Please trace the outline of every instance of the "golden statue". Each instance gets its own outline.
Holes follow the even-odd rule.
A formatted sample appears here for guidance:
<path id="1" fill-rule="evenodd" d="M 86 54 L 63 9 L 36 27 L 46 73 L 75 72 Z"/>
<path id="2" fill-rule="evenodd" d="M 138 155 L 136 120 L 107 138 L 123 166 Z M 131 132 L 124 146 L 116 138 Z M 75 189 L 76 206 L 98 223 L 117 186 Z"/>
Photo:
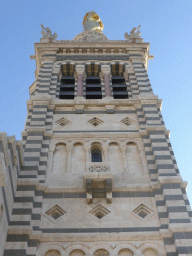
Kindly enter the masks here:
<path id="1" fill-rule="evenodd" d="M 91 30 L 99 32 L 102 32 L 104 27 L 103 23 L 102 22 L 96 12 L 92 11 L 88 12 L 87 12 L 84 17 L 83 21 L 83 25 L 84 31 Z"/>

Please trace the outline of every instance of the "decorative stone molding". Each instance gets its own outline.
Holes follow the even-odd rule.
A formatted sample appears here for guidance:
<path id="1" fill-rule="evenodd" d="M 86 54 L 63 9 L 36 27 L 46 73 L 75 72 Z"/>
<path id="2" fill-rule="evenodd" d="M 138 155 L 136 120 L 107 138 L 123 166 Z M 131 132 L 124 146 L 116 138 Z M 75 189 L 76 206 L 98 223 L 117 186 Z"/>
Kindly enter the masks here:
<path id="1" fill-rule="evenodd" d="M 87 163 L 87 172 L 109 172 L 110 170 L 109 163 L 99 162 L 95 162 L 95 163 L 93 162 L 89 162 L 91 163 Z"/>
<path id="2" fill-rule="evenodd" d="M 123 249 L 127 249 L 133 252 L 134 255 L 138 254 L 136 252 L 138 251 L 134 245 L 130 243 L 125 243 L 127 244 L 121 244 L 116 246 L 115 250 L 113 251 L 113 255 L 118 255 L 119 252 Z"/>
<path id="3" fill-rule="evenodd" d="M 77 77 L 79 74 L 80 74 L 84 76 L 85 74 L 85 65 L 76 65 L 75 73 Z"/>
<path id="4" fill-rule="evenodd" d="M 155 212 L 150 208 L 143 204 L 141 204 L 133 210 L 132 213 L 141 220 L 144 221 L 149 220 L 150 217 L 151 219 L 151 217 Z"/>
<path id="5" fill-rule="evenodd" d="M 113 252 L 113 250 L 111 246 L 105 243 L 99 243 L 101 244 L 97 243 L 96 245 L 92 247 L 90 251 L 90 255 L 94 255 L 94 254 L 97 250 L 101 250 L 102 249 L 108 251 L 109 255 L 114 255 Z"/>
<path id="6" fill-rule="evenodd" d="M 74 107 L 75 109 L 77 114 L 83 114 L 84 112 L 84 110 L 85 106 L 83 105 L 75 105 Z"/>
<path id="7" fill-rule="evenodd" d="M 60 221 L 61 219 L 67 215 L 67 212 L 58 205 L 56 205 L 52 207 L 44 213 L 44 216 L 48 218 L 51 222 L 56 223 Z"/>
<path id="8" fill-rule="evenodd" d="M 131 63 L 127 64 L 125 66 L 125 76 L 128 81 L 128 75 L 130 74 L 134 74 L 135 72 L 133 67 Z"/>
<path id="9" fill-rule="evenodd" d="M 97 204 L 93 209 L 88 212 L 91 217 L 94 217 L 94 219 L 100 222 L 104 221 L 108 216 L 109 218 L 109 214 L 111 213 L 107 208 L 100 204 Z"/>
<path id="10" fill-rule="evenodd" d="M 66 255 L 68 255 L 66 256 L 71 255 L 69 254 L 75 250 L 80 250 L 84 252 L 86 256 L 91 256 L 89 253 L 89 248 L 83 244 L 79 244 L 75 243 L 76 244 L 70 244 L 69 247 L 66 248 Z"/>
<path id="11" fill-rule="evenodd" d="M 153 249 L 157 251 L 158 255 L 164 256 L 166 255 L 165 248 L 160 244 L 153 241 L 154 242 L 146 242 L 140 245 L 139 248 L 139 250 L 142 254 L 144 250 L 149 249 Z"/>
<path id="12" fill-rule="evenodd" d="M 104 75 L 111 75 L 111 69 L 110 65 L 101 65 L 101 76 L 104 77 Z"/>
<path id="13" fill-rule="evenodd" d="M 103 122 L 105 122 L 100 119 L 96 117 L 95 117 L 91 119 L 86 122 L 94 127 L 96 127 L 103 123 Z"/>
<path id="14" fill-rule="evenodd" d="M 58 250 L 60 252 L 61 256 L 67 256 L 64 250 L 64 247 L 60 244 L 62 243 L 52 242 L 44 242 L 46 243 L 41 243 L 39 249 L 38 247 L 37 254 L 35 255 L 40 256 L 44 256 L 46 252 L 48 252 L 50 250 Z"/>
<path id="15" fill-rule="evenodd" d="M 60 120 L 55 121 L 55 125 L 56 124 L 62 127 L 63 127 L 68 125 L 72 122 L 67 119 L 63 117 L 59 119 Z"/>
<path id="16" fill-rule="evenodd" d="M 137 123 L 136 121 L 128 117 L 127 117 L 123 118 L 123 119 L 119 121 L 119 123 L 124 124 L 125 126 L 129 126 L 128 127 L 133 125 Z"/>
<path id="17" fill-rule="evenodd" d="M 90 30 L 86 31 L 84 31 L 76 36 L 74 37 L 73 41 L 76 42 L 107 42 L 108 40 L 108 38 L 101 32 L 94 31 Z"/>
<path id="18" fill-rule="evenodd" d="M 115 105 L 105 105 L 106 111 L 107 113 L 111 114 L 115 113 Z"/>

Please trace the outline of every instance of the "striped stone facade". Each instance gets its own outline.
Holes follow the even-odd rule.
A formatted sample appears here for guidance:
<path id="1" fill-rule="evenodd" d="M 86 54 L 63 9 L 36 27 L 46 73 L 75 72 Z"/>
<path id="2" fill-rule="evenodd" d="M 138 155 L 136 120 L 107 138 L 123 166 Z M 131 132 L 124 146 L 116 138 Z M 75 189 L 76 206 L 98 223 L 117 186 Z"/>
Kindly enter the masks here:
<path id="1" fill-rule="evenodd" d="M 147 73 L 147 66 L 149 58 L 149 43 L 129 43 L 125 41 L 111 41 L 100 43 L 81 43 L 61 40 L 53 42 L 41 42 L 35 44 L 36 80 L 30 88 L 30 98 L 27 102 L 28 114 L 21 141 L 16 141 L 14 136 L 9 137 L 4 133 L 0 133 L 0 173 L 1 177 L 0 204 L 0 254 L 6 256 L 36 256 L 113 255 L 142 255 L 146 256 L 165 255 L 169 256 L 192 255 L 192 213 L 186 193 L 187 183 L 181 179 L 169 138 L 169 132 L 166 128 L 161 113 L 161 101 L 153 93 Z M 86 84 L 87 77 L 96 75 L 100 79 L 101 99 L 87 99 Z M 75 77 L 73 99 L 60 99 L 61 79 L 65 75 Z M 112 84 L 114 76 L 124 77 L 123 93 L 119 90 L 119 98 L 115 98 L 115 90 Z M 102 163 L 92 163 L 92 153 L 95 149 L 101 151 Z"/>

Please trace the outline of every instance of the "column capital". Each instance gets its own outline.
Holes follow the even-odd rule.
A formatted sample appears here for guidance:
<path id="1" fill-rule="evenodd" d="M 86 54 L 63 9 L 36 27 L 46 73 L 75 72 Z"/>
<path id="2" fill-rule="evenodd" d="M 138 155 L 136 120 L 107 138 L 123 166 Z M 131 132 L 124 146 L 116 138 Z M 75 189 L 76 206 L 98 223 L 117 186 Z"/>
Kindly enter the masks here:
<path id="1" fill-rule="evenodd" d="M 129 59 L 131 63 L 136 62 L 140 62 L 145 65 L 146 63 L 145 62 L 145 58 L 142 56 L 138 57 L 132 56 L 131 55 Z"/>
<path id="2" fill-rule="evenodd" d="M 109 145 L 108 144 L 104 144 L 103 147 L 103 152 L 107 152 L 109 148 Z"/>
<path id="3" fill-rule="evenodd" d="M 77 76 L 80 75 L 84 75 L 85 73 L 85 65 L 76 65 L 75 71 Z"/>
<path id="4" fill-rule="evenodd" d="M 91 147 L 90 144 L 86 143 L 84 145 L 84 149 L 86 152 L 90 152 L 91 151 Z"/>
<path id="5" fill-rule="evenodd" d="M 120 144 L 120 150 L 122 153 L 126 151 L 126 144 Z"/>
<path id="6" fill-rule="evenodd" d="M 109 75 L 109 77 L 111 73 L 111 69 L 110 65 L 101 65 L 101 76 L 104 77 L 104 75 Z"/>
<path id="7" fill-rule="evenodd" d="M 70 144 L 66 146 L 67 152 L 71 152 L 72 154 L 73 149 L 73 145 Z"/>
<path id="8" fill-rule="evenodd" d="M 77 96 L 79 97 L 83 97 L 83 77 L 85 74 L 85 65 L 76 65 L 75 75 L 77 80 Z"/>
<path id="9" fill-rule="evenodd" d="M 126 65 L 125 66 L 125 72 L 126 74 L 133 73 L 134 73 L 134 69 L 131 63 Z"/>

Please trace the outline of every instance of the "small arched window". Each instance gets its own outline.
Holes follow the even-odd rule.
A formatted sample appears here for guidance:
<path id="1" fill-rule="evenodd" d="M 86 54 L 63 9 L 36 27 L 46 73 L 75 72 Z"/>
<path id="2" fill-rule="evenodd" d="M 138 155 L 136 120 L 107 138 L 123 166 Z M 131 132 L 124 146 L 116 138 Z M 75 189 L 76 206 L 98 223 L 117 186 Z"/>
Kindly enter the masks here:
<path id="1" fill-rule="evenodd" d="M 91 152 L 92 162 L 102 162 L 102 154 L 100 149 L 93 149 Z"/>

